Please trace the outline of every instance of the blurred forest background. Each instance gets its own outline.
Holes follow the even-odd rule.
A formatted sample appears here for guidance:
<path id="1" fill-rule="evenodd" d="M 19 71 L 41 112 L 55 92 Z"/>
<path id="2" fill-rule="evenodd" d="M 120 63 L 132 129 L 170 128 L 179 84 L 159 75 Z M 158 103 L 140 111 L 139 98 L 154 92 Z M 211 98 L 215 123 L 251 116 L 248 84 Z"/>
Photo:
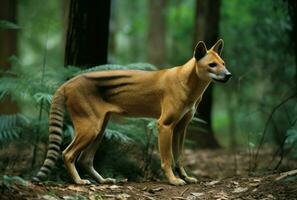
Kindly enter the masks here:
<path id="1" fill-rule="evenodd" d="M 273 167 L 278 168 L 283 157 L 297 158 L 297 122 L 296 86 L 297 82 L 296 65 L 296 2 L 292 0 L 263 0 L 259 1 L 249 0 L 186 0 L 148 0 L 136 1 L 122 0 L 100 1 L 58 0 L 45 1 L 35 0 L 1 0 L 0 13 L 0 146 L 0 156 L 14 155 L 1 160 L 1 174 L 9 173 L 10 168 L 17 159 L 31 163 L 23 166 L 25 171 L 38 169 L 44 158 L 48 134 L 48 111 L 52 95 L 57 87 L 71 77 L 87 70 L 126 69 L 134 68 L 152 70 L 185 64 L 192 56 L 194 47 L 199 40 L 204 40 L 209 48 L 220 38 L 224 39 L 225 45 L 222 56 L 233 77 L 227 84 L 213 84 L 206 93 L 189 130 L 187 145 L 193 148 L 226 148 L 235 151 L 239 149 L 249 151 L 252 162 L 250 168 L 256 168 L 259 150 L 266 148 L 271 149 L 271 157 L 276 156 L 280 158 Z M 156 133 L 153 119 L 114 119 L 108 127 L 102 149 L 106 156 L 100 158 L 104 165 L 111 165 L 115 171 L 119 171 L 117 164 L 123 168 L 147 171 L 148 166 L 153 168 Z M 65 146 L 74 133 L 70 120 L 65 122 Z M 112 160 L 109 156 L 122 154 L 137 155 L 124 159 Z M 140 157 L 143 159 L 141 170 L 136 163 L 120 164 Z M 121 144 L 118 150 L 108 148 L 111 143 Z M 27 152 L 26 157 L 19 151 Z"/>

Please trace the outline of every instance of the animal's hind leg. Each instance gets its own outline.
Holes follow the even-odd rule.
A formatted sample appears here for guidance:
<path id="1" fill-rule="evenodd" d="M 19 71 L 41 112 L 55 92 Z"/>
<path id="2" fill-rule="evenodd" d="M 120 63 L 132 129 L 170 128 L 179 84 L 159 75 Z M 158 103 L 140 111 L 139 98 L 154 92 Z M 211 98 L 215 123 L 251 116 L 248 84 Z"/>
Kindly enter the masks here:
<path id="1" fill-rule="evenodd" d="M 78 159 L 78 164 L 93 178 L 98 182 L 101 183 L 115 183 L 115 179 L 109 178 L 103 178 L 94 168 L 93 163 L 94 157 L 99 146 L 104 135 L 104 131 L 108 122 L 109 118 L 108 114 L 103 117 L 99 121 L 100 126 L 101 124 L 101 128 L 99 128 L 99 132 L 96 138 L 81 154 Z"/>
<path id="2" fill-rule="evenodd" d="M 76 133 L 75 137 L 71 143 L 63 152 L 63 154 L 64 162 L 69 173 L 73 180 L 76 184 L 87 184 L 91 183 L 87 180 L 85 180 L 81 179 L 77 171 L 75 166 L 75 162 L 77 158 L 80 154 L 82 150 L 83 150 L 95 140 L 97 136 L 98 131 L 98 127 L 94 127 L 94 123 L 87 118 L 83 119 L 84 118 L 81 118 L 78 124 L 78 120 L 73 120 L 74 122 L 75 129 Z"/>

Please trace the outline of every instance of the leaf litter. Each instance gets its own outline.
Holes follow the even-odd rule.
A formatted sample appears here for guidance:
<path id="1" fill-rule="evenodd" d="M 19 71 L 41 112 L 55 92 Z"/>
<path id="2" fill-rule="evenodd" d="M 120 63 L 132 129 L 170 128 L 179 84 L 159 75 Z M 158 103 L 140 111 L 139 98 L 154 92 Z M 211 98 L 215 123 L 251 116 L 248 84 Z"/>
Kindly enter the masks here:
<path id="1" fill-rule="evenodd" d="M 213 199 L 217 200 L 238 199 L 287 199 L 297 199 L 297 180 L 292 178 L 295 174 L 290 173 L 288 177 L 286 173 L 281 174 L 277 173 L 261 173 L 251 176 L 246 168 L 248 160 L 248 156 L 239 155 L 237 159 L 238 167 L 235 171 L 234 166 L 228 158 L 230 153 L 222 151 L 187 151 L 185 160 L 186 162 L 189 158 L 188 154 L 190 154 L 190 158 L 196 160 L 187 163 L 187 168 L 194 172 L 201 172 L 207 176 L 194 174 L 199 180 L 197 184 L 190 184 L 178 187 L 167 184 L 165 180 L 159 181 L 135 182 L 125 181 L 110 185 L 106 184 L 74 185 L 76 184 L 46 183 L 42 183 L 34 184 L 17 176 L 6 176 L 0 180 L 0 199 L 7 200 L 28 199 L 61 200 L 91 200 L 120 199 L 124 200 L 133 199 L 155 200 L 162 199 L 182 199 L 186 200 L 201 199 Z M 219 173 L 217 162 L 223 167 Z M 221 159 L 216 160 L 217 156 Z"/>

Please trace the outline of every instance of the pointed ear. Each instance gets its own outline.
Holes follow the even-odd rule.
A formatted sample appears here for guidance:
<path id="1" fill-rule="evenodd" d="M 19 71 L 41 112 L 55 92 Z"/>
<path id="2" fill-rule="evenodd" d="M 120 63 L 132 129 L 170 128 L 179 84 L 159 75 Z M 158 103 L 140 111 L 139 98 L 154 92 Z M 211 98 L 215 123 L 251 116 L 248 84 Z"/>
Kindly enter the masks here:
<path id="1" fill-rule="evenodd" d="M 223 49 L 224 43 L 225 42 L 221 39 L 219 39 L 211 49 L 212 50 L 219 54 L 220 56 L 221 54 Z"/>
<path id="2" fill-rule="evenodd" d="M 205 43 L 203 41 L 199 41 L 195 48 L 194 52 L 194 56 L 197 61 L 201 59 L 203 57 L 204 57 L 207 52 L 207 49 Z"/>

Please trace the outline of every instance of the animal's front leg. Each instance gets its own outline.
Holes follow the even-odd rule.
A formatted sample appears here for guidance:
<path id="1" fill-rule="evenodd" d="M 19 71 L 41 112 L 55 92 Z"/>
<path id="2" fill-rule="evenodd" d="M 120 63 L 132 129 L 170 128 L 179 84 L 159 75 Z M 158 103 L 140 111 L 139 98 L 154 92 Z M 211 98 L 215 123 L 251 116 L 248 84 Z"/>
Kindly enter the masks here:
<path id="1" fill-rule="evenodd" d="M 194 110 L 185 114 L 185 115 L 176 126 L 174 130 L 173 141 L 173 152 L 175 163 L 175 167 L 180 177 L 189 183 L 197 183 L 197 179 L 193 177 L 188 176 L 183 166 L 183 157 L 182 159 L 183 153 L 183 149 L 184 139 L 186 134 L 187 128 L 194 114 Z"/>
<path id="2" fill-rule="evenodd" d="M 176 178 L 172 170 L 172 138 L 174 126 L 173 124 L 165 124 L 163 120 L 159 120 L 158 123 L 158 129 L 159 133 L 158 138 L 160 155 L 161 159 L 161 166 L 169 182 L 170 183 L 174 185 L 186 185 L 185 181 L 179 178 Z"/>

